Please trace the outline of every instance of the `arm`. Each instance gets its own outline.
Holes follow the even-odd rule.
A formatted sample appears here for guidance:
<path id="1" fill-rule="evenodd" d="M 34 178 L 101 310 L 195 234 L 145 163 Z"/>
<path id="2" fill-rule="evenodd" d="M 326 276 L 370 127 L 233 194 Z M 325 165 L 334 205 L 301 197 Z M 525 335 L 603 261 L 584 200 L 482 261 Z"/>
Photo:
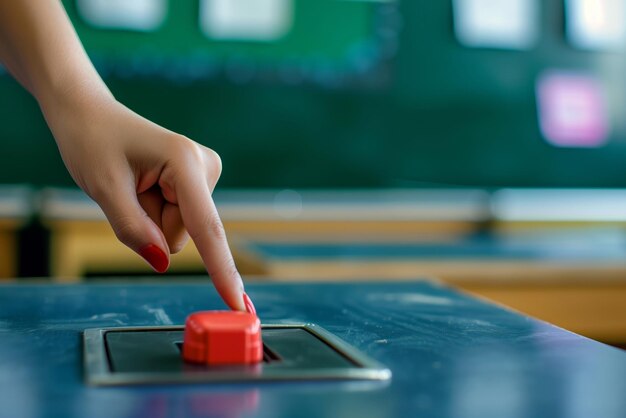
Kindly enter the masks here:
<path id="1" fill-rule="evenodd" d="M 59 0 L 0 0 L 0 59 L 11 73 L 37 100 L 56 141 L 65 164 L 76 183 L 101 206 L 119 240 L 141 255 L 158 271 L 165 271 L 169 264 L 169 254 L 180 251 L 191 236 L 220 295 L 232 309 L 244 310 L 243 284 L 230 252 L 223 227 L 211 195 L 221 173 L 221 162 L 218 155 L 212 150 L 148 121 L 117 102 L 95 70 L 83 48 Z"/>

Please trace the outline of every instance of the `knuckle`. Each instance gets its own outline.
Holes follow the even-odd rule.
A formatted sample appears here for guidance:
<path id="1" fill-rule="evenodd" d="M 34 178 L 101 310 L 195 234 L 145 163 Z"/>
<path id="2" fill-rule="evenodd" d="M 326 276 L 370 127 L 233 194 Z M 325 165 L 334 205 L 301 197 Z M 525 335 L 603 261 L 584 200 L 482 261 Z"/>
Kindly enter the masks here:
<path id="1" fill-rule="evenodd" d="M 176 254 L 183 250 L 188 242 L 189 238 L 189 237 L 186 233 L 183 237 L 178 239 L 170 244 L 169 243 L 170 249 L 171 254 Z"/>
<path id="2" fill-rule="evenodd" d="M 212 266 L 211 270 L 209 270 L 209 275 L 213 277 L 217 275 L 221 275 L 227 277 L 235 277 L 239 275 L 237 267 L 233 258 L 229 256 L 221 265 Z"/>
<path id="3" fill-rule="evenodd" d="M 224 270 L 227 275 L 231 277 L 236 276 L 239 274 L 238 269 L 234 260 L 232 257 L 229 257 L 226 263 L 225 270 Z"/>
<path id="4" fill-rule="evenodd" d="M 131 247 L 133 243 L 137 236 L 137 227 L 135 223 L 131 217 L 121 217 L 111 222 L 115 234 L 118 240 L 130 247 Z"/>
<path id="5" fill-rule="evenodd" d="M 182 243 L 178 242 L 169 245 L 171 255 L 172 254 L 176 254 L 180 252 L 185 247 L 185 243 Z"/>
<path id="6" fill-rule="evenodd" d="M 188 138 L 181 135 L 175 134 L 175 139 L 174 144 L 176 144 L 173 153 L 186 167 L 203 167 L 207 170 L 207 174 L 214 178 L 219 178 L 222 171 L 222 160 L 218 153 L 212 149 L 199 144 Z"/>
<path id="7" fill-rule="evenodd" d="M 216 239 L 221 240 L 226 238 L 226 234 L 224 226 L 219 217 L 213 216 L 208 221 L 207 229 L 210 234 Z"/>
<path id="8" fill-rule="evenodd" d="M 177 254 L 186 246 L 183 244 L 178 244 L 178 243 L 174 245 L 170 245 L 170 253 L 173 254 Z"/>
<path id="9" fill-rule="evenodd" d="M 222 169 L 222 162 L 221 158 L 218 153 L 211 149 L 207 147 L 207 158 L 208 162 L 209 174 L 217 178 L 221 177 Z"/>
<path id="10" fill-rule="evenodd" d="M 172 151 L 175 156 L 183 161 L 187 165 L 191 165 L 201 163 L 203 158 L 202 153 L 199 148 L 197 144 L 188 138 L 176 134 L 175 148 Z"/>
<path id="11" fill-rule="evenodd" d="M 202 239 L 207 233 L 215 239 L 217 240 L 221 240 L 226 238 L 226 233 L 223 224 L 219 218 L 215 213 L 208 213 L 199 225 L 199 227 L 190 232 L 190 237 L 195 241 Z"/>

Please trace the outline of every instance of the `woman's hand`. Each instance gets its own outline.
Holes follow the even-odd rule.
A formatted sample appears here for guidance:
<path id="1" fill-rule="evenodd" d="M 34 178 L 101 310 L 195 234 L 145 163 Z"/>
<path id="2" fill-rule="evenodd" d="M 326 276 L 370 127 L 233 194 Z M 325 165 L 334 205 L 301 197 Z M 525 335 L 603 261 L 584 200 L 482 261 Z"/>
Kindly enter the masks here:
<path id="1" fill-rule="evenodd" d="M 169 264 L 169 254 L 180 251 L 191 235 L 219 293 L 232 309 L 254 311 L 251 303 L 243 291 L 243 284 L 228 247 L 224 230 L 211 196 L 221 172 L 221 163 L 217 154 L 211 150 L 146 120 L 116 101 L 94 68 L 83 48 L 60 1 L 21 0 L 17 1 L 0 1 L 0 60 L 11 73 L 37 100 L 55 137 L 65 163 L 76 183 L 101 206 L 119 239 L 142 256 L 158 271 L 165 271 Z"/>
<path id="2" fill-rule="evenodd" d="M 41 101 L 42 110 L 55 137 L 64 162 L 76 183 L 101 206 L 118 239 L 146 259 L 157 272 L 164 272 L 169 264 L 169 255 L 178 252 L 192 238 L 220 295 L 232 309 L 244 310 L 243 285 L 228 246 L 224 229 L 211 196 L 221 173 L 220 157 L 212 150 L 155 124 L 138 115 L 118 102 L 104 89 L 98 95 L 85 85 Z"/>

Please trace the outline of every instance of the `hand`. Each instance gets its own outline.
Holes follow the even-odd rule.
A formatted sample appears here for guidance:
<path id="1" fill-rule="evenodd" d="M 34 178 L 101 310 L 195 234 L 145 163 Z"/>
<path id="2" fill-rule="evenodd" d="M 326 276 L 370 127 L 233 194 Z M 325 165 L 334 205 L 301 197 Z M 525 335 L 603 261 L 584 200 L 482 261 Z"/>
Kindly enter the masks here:
<path id="1" fill-rule="evenodd" d="M 58 144 L 63 160 L 77 184 L 100 205 L 120 240 L 148 260 L 157 271 L 165 271 L 169 264 L 169 254 L 180 251 L 191 235 L 219 293 L 232 309 L 245 310 L 243 284 L 229 250 L 224 230 L 211 196 L 221 172 L 221 163 L 217 153 L 182 136 L 171 132 L 139 116 L 116 101 L 94 68 L 83 48 L 60 1 L 21 0 L 0 2 L 0 60 L 9 71 L 37 99 Z M 248 311 L 254 309 L 246 296 Z"/>
<path id="2" fill-rule="evenodd" d="M 176 134 L 145 119 L 119 103 L 109 93 L 94 95 L 66 91 L 51 102 L 42 104 L 42 109 L 57 141 L 63 160 L 76 183 L 100 205 L 119 240 L 146 259 L 157 272 L 164 272 L 169 264 L 169 254 L 178 252 L 192 238 L 219 293 L 230 308 L 244 311 L 243 284 L 229 249 L 224 229 L 211 195 L 221 173 L 221 161 L 217 153 L 181 135 Z"/>

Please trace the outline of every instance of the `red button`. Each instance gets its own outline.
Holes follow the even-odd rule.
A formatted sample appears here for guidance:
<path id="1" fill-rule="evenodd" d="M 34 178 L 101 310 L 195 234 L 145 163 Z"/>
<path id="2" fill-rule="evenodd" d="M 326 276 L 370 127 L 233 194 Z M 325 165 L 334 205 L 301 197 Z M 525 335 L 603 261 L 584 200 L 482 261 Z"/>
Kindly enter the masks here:
<path id="1" fill-rule="evenodd" d="M 193 313 L 187 317 L 184 334 L 183 353 L 184 360 L 191 362 L 212 365 L 254 364 L 261 361 L 263 354 L 260 321 L 256 315 L 248 312 L 230 311 L 205 311 Z"/>

